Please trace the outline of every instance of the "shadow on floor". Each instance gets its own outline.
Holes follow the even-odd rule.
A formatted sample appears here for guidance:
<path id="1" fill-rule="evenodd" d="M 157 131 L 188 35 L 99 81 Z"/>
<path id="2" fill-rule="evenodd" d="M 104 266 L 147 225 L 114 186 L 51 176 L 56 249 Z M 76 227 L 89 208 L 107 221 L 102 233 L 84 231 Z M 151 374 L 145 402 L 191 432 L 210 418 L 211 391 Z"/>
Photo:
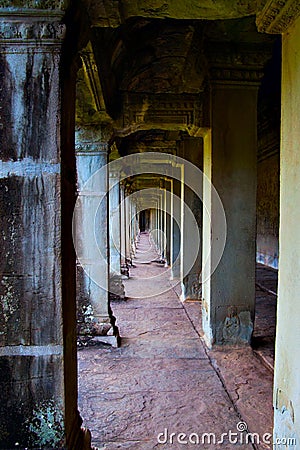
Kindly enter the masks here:
<path id="1" fill-rule="evenodd" d="M 272 372 L 274 371 L 275 343 L 276 324 L 277 294 L 278 272 L 274 269 L 257 264 L 256 275 L 256 306 L 255 325 L 252 342 L 252 346 L 254 350 Z"/>

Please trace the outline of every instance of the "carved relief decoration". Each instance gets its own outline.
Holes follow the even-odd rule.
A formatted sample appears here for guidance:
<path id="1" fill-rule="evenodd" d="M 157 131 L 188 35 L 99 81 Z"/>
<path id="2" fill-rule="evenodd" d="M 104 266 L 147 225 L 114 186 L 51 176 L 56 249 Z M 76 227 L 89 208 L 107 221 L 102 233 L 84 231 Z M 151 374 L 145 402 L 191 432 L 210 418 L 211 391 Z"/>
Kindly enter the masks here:
<path id="1" fill-rule="evenodd" d="M 127 127 L 133 124 L 152 124 L 159 129 L 159 125 L 176 125 L 188 128 L 194 125 L 200 126 L 203 120 L 202 102 L 199 99 L 199 95 L 194 96 L 181 94 L 176 96 L 166 94 L 162 96 L 130 96 L 124 101 L 123 122 L 123 126 Z"/>
<path id="2" fill-rule="evenodd" d="M 27 16 L 24 17 L 16 15 L 11 15 L 9 16 L 0 16 L 0 43 L 4 44 L 23 45 L 33 45 L 37 46 L 40 44 L 47 45 L 56 45 L 61 43 L 65 35 L 65 26 L 61 21 L 61 16 L 35 16 L 31 17 Z"/>
<path id="3" fill-rule="evenodd" d="M 261 32 L 275 34 L 280 34 L 286 32 L 300 14 L 300 0 L 268 0 L 262 10 L 257 16 L 256 22 L 258 30 Z"/>
<path id="4" fill-rule="evenodd" d="M 233 45 L 210 42 L 207 46 L 207 58 L 209 62 L 209 76 L 211 80 L 218 80 L 242 82 L 246 83 L 248 82 L 257 83 L 263 78 L 263 69 L 266 62 L 271 56 L 271 48 L 267 44 L 258 48 L 252 45 L 242 45 L 233 47 Z"/>

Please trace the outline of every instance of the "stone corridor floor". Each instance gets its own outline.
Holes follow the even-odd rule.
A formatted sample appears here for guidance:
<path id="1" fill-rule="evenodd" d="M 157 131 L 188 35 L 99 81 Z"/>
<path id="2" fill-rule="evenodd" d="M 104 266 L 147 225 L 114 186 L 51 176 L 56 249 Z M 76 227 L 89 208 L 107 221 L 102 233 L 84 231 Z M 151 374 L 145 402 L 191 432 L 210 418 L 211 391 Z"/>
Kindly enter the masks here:
<path id="1" fill-rule="evenodd" d="M 147 234 L 141 234 L 130 278 L 124 282 L 128 300 L 121 302 L 113 302 L 112 307 L 122 339 L 120 348 L 114 348 L 100 344 L 81 349 L 78 353 L 79 369 L 79 408 L 84 421 L 84 426 L 89 428 L 92 434 L 92 442 L 95 448 L 111 450 L 120 449 L 140 450 L 197 448 L 210 449 L 267 449 L 272 448 L 270 437 L 264 434 L 272 432 L 272 373 L 251 348 L 226 351 L 219 349 L 209 352 L 201 340 L 200 317 L 200 302 L 181 303 L 169 279 L 168 269 L 157 261 L 157 255 L 150 245 Z M 251 433 L 257 433 L 254 444 L 246 442 L 246 434 L 242 432 L 246 425 Z"/>

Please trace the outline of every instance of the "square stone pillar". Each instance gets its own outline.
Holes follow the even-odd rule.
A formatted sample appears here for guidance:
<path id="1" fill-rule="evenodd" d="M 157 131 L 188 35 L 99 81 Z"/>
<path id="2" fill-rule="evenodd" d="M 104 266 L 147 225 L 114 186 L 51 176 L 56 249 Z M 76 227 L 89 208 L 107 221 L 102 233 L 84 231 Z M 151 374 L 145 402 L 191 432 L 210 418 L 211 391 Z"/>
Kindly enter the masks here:
<path id="1" fill-rule="evenodd" d="M 76 142 L 77 158 L 78 188 L 78 195 L 74 234 L 77 244 L 76 248 L 79 264 L 77 272 L 77 288 L 79 335 L 93 336 L 93 340 L 109 343 L 114 346 L 118 346 L 118 332 L 114 324 L 114 319 L 111 312 L 109 301 L 109 272 L 110 268 L 108 234 L 108 175 L 107 171 L 108 155 L 108 144 L 97 141 L 97 135 L 93 143 L 84 141 L 84 134 L 83 130 L 80 134 L 81 140 Z M 96 175 L 101 168 L 102 172 L 100 177 Z M 94 277 L 97 272 L 97 279 Z M 90 138 L 90 133 L 86 133 Z"/>
<path id="2" fill-rule="evenodd" d="M 125 213 L 125 259 L 127 264 L 131 266 L 132 266 L 131 242 L 131 207 L 130 202 L 131 204 L 130 198 L 128 198 L 131 192 L 130 186 L 126 185 L 125 190 L 125 199 L 124 201 Z"/>
<path id="3" fill-rule="evenodd" d="M 120 186 L 120 199 L 121 221 L 121 243 L 120 241 L 121 247 L 121 274 L 126 276 L 129 277 L 129 269 L 128 262 L 126 258 L 127 238 L 128 240 L 127 231 L 127 226 L 126 228 L 127 223 L 125 198 L 126 198 L 125 193 L 125 187 L 123 183 Z"/>
<path id="4" fill-rule="evenodd" d="M 163 250 L 162 257 L 166 263 L 167 244 L 167 192 L 165 183 L 164 181 L 164 186 L 163 205 L 163 229 L 164 233 L 163 238 Z"/>
<path id="5" fill-rule="evenodd" d="M 173 243 L 174 225 L 174 221 L 173 217 L 174 211 L 174 200 L 173 196 L 174 192 L 174 181 L 172 178 L 170 181 L 170 219 L 169 217 L 170 223 L 170 266 L 172 267 L 174 259 L 174 247 Z"/>
<path id="6" fill-rule="evenodd" d="M 172 259 L 171 278 L 174 280 L 178 280 L 182 281 L 183 277 L 183 244 L 184 222 L 184 166 L 174 167 L 173 170 L 174 174 L 177 178 L 173 180 L 172 210 L 173 214 L 172 222 L 172 237 L 173 235 L 172 244 Z"/>
<path id="7" fill-rule="evenodd" d="M 156 250 L 159 251 L 159 201 L 160 200 L 156 199 L 156 208 L 155 213 L 156 211 L 155 224 L 155 231 L 154 235 Z"/>
<path id="8" fill-rule="evenodd" d="M 172 184 L 173 180 L 170 179 L 166 177 L 164 182 L 165 184 L 165 224 L 166 241 L 165 256 L 164 254 L 165 259 L 165 263 L 166 267 L 170 266 L 171 264 L 171 252 L 172 232 L 171 227 L 172 221 L 171 216 L 172 212 L 171 207 L 172 209 L 172 198 L 171 194 Z"/>
<path id="9" fill-rule="evenodd" d="M 130 204 L 131 218 L 131 255 L 132 259 L 134 258 L 136 250 L 136 240 L 138 233 L 138 229 L 137 210 L 137 206 L 135 202 L 131 200 Z"/>
<path id="10" fill-rule="evenodd" d="M 121 197 L 119 177 L 119 173 L 110 173 L 109 178 L 109 249 L 110 266 L 109 283 L 109 291 L 111 299 L 124 299 L 125 297 L 124 287 L 122 283 L 121 274 L 121 212 L 120 201 Z"/>
<path id="11" fill-rule="evenodd" d="M 157 195 L 157 224 L 158 222 L 156 235 L 157 237 L 157 251 L 160 259 L 162 259 L 163 243 L 163 207 L 164 203 L 163 196 L 163 191 L 159 191 L 161 192 Z"/>
<path id="12" fill-rule="evenodd" d="M 299 381 L 300 359 L 299 355 L 300 335 L 300 304 L 299 300 L 300 282 L 299 274 L 300 270 L 300 236 L 299 232 L 300 214 L 299 206 L 300 198 L 300 160 L 299 156 L 300 134 L 299 122 L 300 118 L 300 17 L 300 3 L 293 0 L 278 2 L 271 0 L 265 4 L 257 19 L 257 25 L 260 32 L 282 34 L 282 60 L 281 125 L 280 168 L 280 192 L 279 261 L 277 324 L 276 334 L 274 380 L 274 450 L 289 448 L 300 449 L 300 385 Z"/>
<path id="13" fill-rule="evenodd" d="M 298 449 L 300 445 L 300 384 L 299 380 L 300 364 L 300 304 L 299 300 L 300 284 L 300 178 L 300 160 L 299 156 L 300 134 L 299 122 L 300 118 L 300 20 L 299 17 L 293 27 L 283 36 L 282 49 L 282 98 L 280 166 L 280 209 L 279 246 L 280 250 L 279 263 L 278 298 L 274 378 L 274 439 L 280 442 L 289 442 L 286 447 Z M 284 446 L 276 445 L 276 449 L 284 448 Z"/>
<path id="14" fill-rule="evenodd" d="M 183 276 L 181 299 L 182 301 L 193 300 L 197 300 L 201 298 L 201 292 L 202 250 L 201 244 L 202 238 L 202 211 L 203 205 L 201 200 L 194 191 L 185 184 L 184 188 L 185 222 L 187 221 L 187 213 L 186 209 L 189 208 L 189 210 L 196 222 L 199 232 L 199 246 L 195 235 L 191 240 L 191 230 L 189 226 L 184 226 L 183 246 L 183 250 L 184 278 Z M 181 154 L 184 159 L 190 162 L 199 169 L 203 170 L 203 150 L 202 139 L 196 138 L 185 138 L 181 143 Z M 196 244 L 197 246 L 197 252 L 194 259 L 194 263 L 191 264 L 189 256 L 194 253 Z"/>
<path id="15" fill-rule="evenodd" d="M 75 448 L 79 445 L 81 420 L 77 410 L 77 390 L 75 298 L 75 258 L 72 240 L 72 216 L 75 198 L 75 162 L 74 147 L 67 148 L 66 142 L 73 142 L 75 113 L 75 75 L 62 56 L 62 46 L 65 30 L 61 15 L 51 10 L 41 11 L 31 16 L 17 11 L 0 17 L 0 143 L 0 207 L 1 211 L 0 330 L 1 401 L 0 406 L 0 448 Z M 64 66 L 64 75 L 59 69 Z M 67 125 L 64 115 L 69 117 Z"/>
<path id="16" fill-rule="evenodd" d="M 250 344 L 253 329 L 255 302 L 255 264 L 256 242 L 256 153 L 257 149 L 256 136 L 257 96 L 258 84 L 220 81 L 211 85 L 211 131 L 204 141 L 204 172 L 216 189 L 222 201 L 227 221 L 227 237 L 224 251 L 221 259 L 215 270 L 213 266 L 217 257 L 219 235 L 213 231 L 218 227 L 218 215 L 217 206 L 212 193 L 205 192 L 205 210 L 203 214 L 203 245 L 205 249 L 203 256 L 203 327 L 207 344 Z"/>
<path id="17" fill-rule="evenodd" d="M 203 219 L 203 261 L 202 265 L 203 297 L 203 327 L 206 340 L 209 346 L 214 344 L 245 345 L 250 343 L 253 330 L 255 306 L 256 217 L 256 171 L 257 149 L 257 94 L 264 67 L 271 54 L 273 39 L 258 33 L 251 19 L 245 19 L 234 29 L 230 21 L 214 22 L 205 31 L 204 48 L 208 66 L 208 86 L 206 94 L 209 113 L 207 120 L 207 129 L 204 135 L 204 172 L 217 191 L 217 196 L 209 184 L 204 182 L 203 189 L 204 200 Z M 227 222 L 227 234 L 224 251 L 222 255 L 224 228 L 221 208 L 218 202 L 218 195 L 223 203 Z"/>

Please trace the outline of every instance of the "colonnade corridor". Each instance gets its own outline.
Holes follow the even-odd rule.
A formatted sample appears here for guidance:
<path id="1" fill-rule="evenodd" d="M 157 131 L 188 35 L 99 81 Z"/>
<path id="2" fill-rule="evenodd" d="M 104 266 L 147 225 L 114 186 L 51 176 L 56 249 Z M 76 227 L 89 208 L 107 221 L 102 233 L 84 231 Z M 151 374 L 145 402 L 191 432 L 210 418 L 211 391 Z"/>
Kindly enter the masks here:
<path id="1" fill-rule="evenodd" d="M 78 353 L 79 369 L 79 409 L 85 425 L 92 432 L 92 443 L 96 448 L 109 450 L 120 449 L 144 450 L 158 448 L 175 449 L 179 448 L 236 449 L 265 449 L 272 448 L 265 433 L 272 433 L 272 374 L 254 354 L 250 347 L 209 351 L 202 342 L 200 329 L 198 329 L 200 308 L 199 302 L 182 303 L 179 299 L 174 281 L 170 281 L 169 269 L 162 264 L 148 233 L 139 233 L 135 256 L 128 280 L 124 280 L 126 300 L 112 302 L 112 307 L 121 336 L 121 346 L 116 348 L 100 343 L 80 349 Z M 246 434 L 241 431 L 248 425 L 248 431 L 259 435 L 260 443 L 247 443 Z M 161 294 L 153 297 L 148 294 L 154 289 Z"/>

